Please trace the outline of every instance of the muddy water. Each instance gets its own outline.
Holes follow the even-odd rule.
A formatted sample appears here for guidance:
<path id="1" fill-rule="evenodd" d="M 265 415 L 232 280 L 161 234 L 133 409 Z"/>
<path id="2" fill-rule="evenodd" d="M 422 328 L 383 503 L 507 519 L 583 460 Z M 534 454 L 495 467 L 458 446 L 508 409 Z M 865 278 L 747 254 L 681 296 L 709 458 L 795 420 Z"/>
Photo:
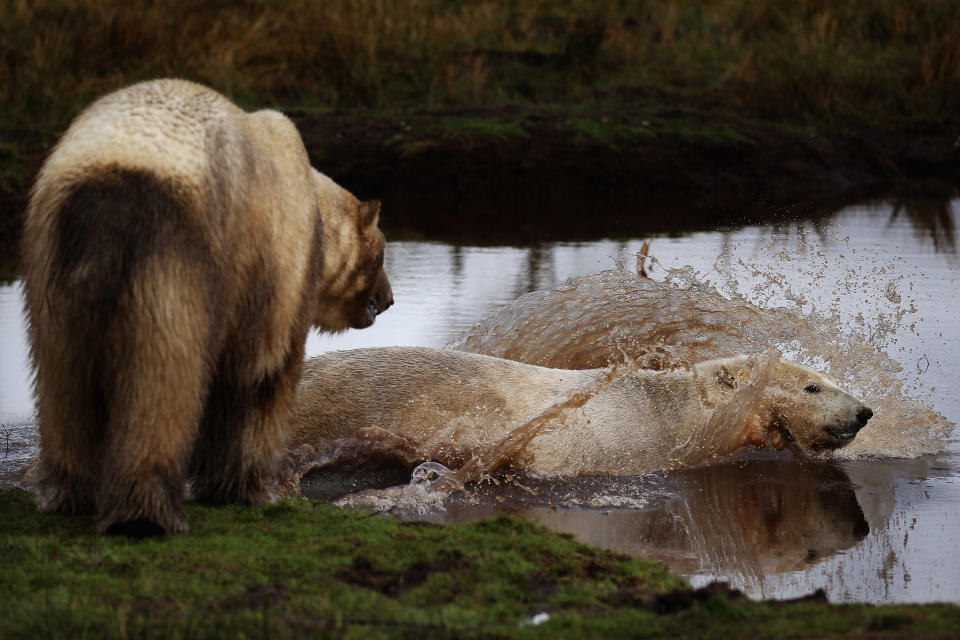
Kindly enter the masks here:
<path id="1" fill-rule="evenodd" d="M 820 221 L 655 238 L 645 267 L 655 282 L 644 282 L 631 275 L 644 239 L 554 244 L 531 248 L 450 246 L 440 243 L 392 243 L 386 257 L 398 304 L 371 329 L 335 337 L 311 337 L 307 351 L 398 344 L 437 346 L 447 344 L 534 361 L 557 357 L 550 364 L 575 367 L 633 358 L 648 366 L 664 366 L 709 356 L 774 347 L 839 379 L 843 385 L 870 400 L 884 429 L 855 443 L 846 457 L 799 461 L 785 453 L 755 452 L 721 464 L 662 475 L 622 478 L 597 477 L 546 481 L 526 478 L 470 485 L 442 501 L 421 501 L 415 517 L 441 521 L 467 519 L 502 511 L 515 512 L 593 543 L 662 560 L 697 584 L 719 577 L 757 597 L 792 597 L 822 586 L 833 601 L 960 601 L 960 570 L 950 560 L 960 538 L 960 446 L 951 424 L 960 420 L 960 377 L 954 365 L 960 353 L 952 300 L 958 290 L 955 222 L 960 202 L 901 206 L 879 203 L 850 207 Z M 7 426 L 0 447 L 10 469 L 28 454 L 32 426 L 17 285 L 0 287 L 0 420 Z M 536 289 L 558 293 L 516 298 Z M 587 276 L 579 283 L 563 284 L 571 276 Z M 624 270 L 603 275 L 619 261 Z"/>

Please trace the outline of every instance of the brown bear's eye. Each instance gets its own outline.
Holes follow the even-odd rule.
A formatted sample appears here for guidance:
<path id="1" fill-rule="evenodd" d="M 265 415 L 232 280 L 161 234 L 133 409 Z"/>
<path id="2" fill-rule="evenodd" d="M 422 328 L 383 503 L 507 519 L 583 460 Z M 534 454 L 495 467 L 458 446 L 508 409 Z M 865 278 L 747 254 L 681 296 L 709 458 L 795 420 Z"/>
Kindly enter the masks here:
<path id="1" fill-rule="evenodd" d="M 819 393 L 821 390 L 820 386 L 814 383 L 810 383 L 803 389 L 809 393 Z"/>

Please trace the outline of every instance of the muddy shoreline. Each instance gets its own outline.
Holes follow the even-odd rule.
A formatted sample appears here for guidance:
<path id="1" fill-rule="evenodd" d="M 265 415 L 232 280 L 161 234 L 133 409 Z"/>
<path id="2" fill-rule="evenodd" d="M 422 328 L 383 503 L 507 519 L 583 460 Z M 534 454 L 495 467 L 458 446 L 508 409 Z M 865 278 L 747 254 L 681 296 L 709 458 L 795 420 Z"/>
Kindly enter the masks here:
<path id="1" fill-rule="evenodd" d="M 774 220 L 826 215 L 847 204 L 872 196 L 903 191 L 918 179 L 935 183 L 934 191 L 950 190 L 960 175 L 960 151 L 954 146 L 956 127 L 887 131 L 873 130 L 828 134 L 726 116 L 688 111 L 660 112 L 639 110 L 596 113 L 539 112 L 471 110 L 368 119 L 357 113 L 316 118 L 300 113 L 291 114 L 300 129 L 314 165 L 363 198 L 378 198 L 384 201 L 383 227 L 419 238 L 453 241 L 532 243 L 540 241 L 592 239 L 743 225 Z M 437 123 L 487 122 L 516 128 L 500 135 L 460 134 L 449 124 L 437 132 Z M 585 135 L 585 122 L 599 125 Z M 651 136 L 637 138 L 646 129 Z"/>
<path id="2" fill-rule="evenodd" d="M 827 133 L 720 115 L 687 111 L 618 110 L 595 113 L 559 109 L 527 110 L 509 108 L 395 113 L 350 112 L 332 113 L 288 112 L 300 130 L 315 166 L 361 197 L 384 201 L 382 224 L 390 237 L 480 243 L 514 243 L 616 237 L 741 225 L 774 220 L 824 215 L 861 198 L 910 189 L 911 182 L 922 179 L 924 191 L 951 191 L 960 176 L 959 126 L 951 124 L 887 131 L 870 129 Z M 0 133 L 0 143 L 18 152 L 4 159 L 6 179 L 0 185 L 0 251 L 3 277 L 12 275 L 30 183 L 57 135 L 6 131 Z"/>
<path id="3" fill-rule="evenodd" d="M 960 166 L 960 152 L 954 144 L 960 131 L 954 126 L 916 128 L 900 131 L 866 130 L 830 134 L 733 117 L 684 111 L 671 112 L 625 111 L 577 114 L 575 123 L 567 112 L 526 112 L 507 109 L 430 112 L 371 118 L 355 113 L 315 117 L 301 112 L 290 113 L 302 134 L 315 166 L 364 197 L 427 197 L 445 199 L 529 200 L 603 197 L 667 201 L 716 194 L 727 200 L 758 195 L 774 202 L 813 196 L 839 195 L 852 189 L 903 182 L 916 177 L 955 177 Z M 517 124 L 515 131 L 496 134 L 433 135 L 432 124 L 448 119 Z M 651 132 L 646 139 L 620 140 L 624 127 Z M 583 123 L 596 123 L 598 128 L 587 134 Z"/>

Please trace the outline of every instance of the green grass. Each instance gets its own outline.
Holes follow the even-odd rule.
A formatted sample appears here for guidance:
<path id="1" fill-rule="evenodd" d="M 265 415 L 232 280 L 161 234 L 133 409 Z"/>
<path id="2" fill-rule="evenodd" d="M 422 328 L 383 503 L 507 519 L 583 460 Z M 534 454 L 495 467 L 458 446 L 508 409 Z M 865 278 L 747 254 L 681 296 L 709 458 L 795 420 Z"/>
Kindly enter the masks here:
<path id="1" fill-rule="evenodd" d="M 613 149 L 641 145 L 684 143 L 712 147 L 735 147 L 751 143 L 751 139 L 728 125 L 702 122 L 696 116 L 703 115 L 674 108 L 664 115 L 655 108 L 647 109 L 649 120 L 632 113 L 626 114 L 613 109 L 591 108 L 566 109 L 551 107 L 538 109 L 527 107 L 476 115 L 470 118 L 445 116 L 439 117 L 431 113 L 404 114 L 402 131 L 387 140 L 387 146 L 397 148 L 408 157 L 453 144 L 467 151 L 482 145 L 505 145 L 511 149 L 524 145 L 524 139 L 539 137 L 545 125 L 553 142 L 569 140 L 578 145 Z M 392 113 L 368 113 L 368 121 L 381 123 L 396 122 L 397 118 Z"/>
<path id="2" fill-rule="evenodd" d="M 495 149 L 536 139 L 545 132 L 528 121 L 560 122 L 554 131 L 581 144 L 617 150 L 639 145 L 733 147 L 762 142 L 755 130 L 812 131 L 832 140 L 850 131 L 881 141 L 885 130 L 913 137 L 916 131 L 954 132 L 960 112 L 960 4 L 951 0 L 850 0 L 841 3 L 807 0 L 672 0 L 625 2 L 618 0 L 479 0 L 463 3 L 435 0 L 248 0 L 238 2 L 187 0 L 13 0 L 0 4 L 0 193 L 22 197 L 43 154 L 76 114 L 99 96 L 135 81 L 163 76 L 183 77 L 209 85 L 248 109 L 272 106 L 315 119 L 328 114 L 353 114 L 354 122 L 419 120 L 432 122 L 384 142 L 407 157 L 450 146 Z"/>
<path id="3" fill-rule="evenodd" d="M 778 637 L 867 637 L 890 630 L 913 637 L 950 633 L 960 625 L 960 609 L 948 605 L 884 607 L 759 603 L 717 592 L 675 591 L 685 583 L 657 564 L 592 548 L 524 521 L 506 517 L 464 525 L 442 526 L 404 523 L 365 512 L 344 512 L 326 504 L 292 500 L 264 508 L 187 506 L 192 530 L 186 534 L 140 541 L 93 535 L 91 519 L 37 513 L 28 494 L 3 490 L 0 503 L 0 638 L 194 637 L 464 637 Z M 536 628 L 528 622 L 538 612 L 549 612 L 549 620 Z"/>
<path id="4" fill-rule="evenodd" d="M 442 137 L 451 140 L 464 142 L 468 144 L 472 140 L 492 140 L 504 142 L 529 136 L 520 123 L 505 121 L 498 119 L 473 119 L 446 117 L 441 121 Z"/>
<path id="5" fill-rule="evenodd" d="M 563 123 L 566 128 L 574 132 L 574 139 L 579 142 L 600 143 L 616 148 L 619 143 L 635 144 L 653 141 L 657 136 L 654 131 L 646 127 L 612 122 L 606 117 L 588 119 L 584 118 L 570 118 Z"/>
<path id="6" fill-rule="evenodd" d="M 729 147 L 751 143 L 750 139 L 727 125 L 716 126 L 699 124 L 681 118 L 662 123 L 659 128 L 662 134 L 684 142 L 700 145 L 719 147 Z"/>

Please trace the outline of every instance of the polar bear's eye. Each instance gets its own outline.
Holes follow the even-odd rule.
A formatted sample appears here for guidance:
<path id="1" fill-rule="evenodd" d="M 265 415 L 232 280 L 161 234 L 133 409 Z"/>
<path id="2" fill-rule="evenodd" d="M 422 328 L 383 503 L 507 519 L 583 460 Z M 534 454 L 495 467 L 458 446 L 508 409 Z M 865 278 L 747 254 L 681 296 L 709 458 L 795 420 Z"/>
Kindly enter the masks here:
<path id="1" fill-rule="evenodd" d="M 809 393 L 819 393 L 821 390 L 820 386 L 814 383 L 810 383 L 803 389 Z"/>

